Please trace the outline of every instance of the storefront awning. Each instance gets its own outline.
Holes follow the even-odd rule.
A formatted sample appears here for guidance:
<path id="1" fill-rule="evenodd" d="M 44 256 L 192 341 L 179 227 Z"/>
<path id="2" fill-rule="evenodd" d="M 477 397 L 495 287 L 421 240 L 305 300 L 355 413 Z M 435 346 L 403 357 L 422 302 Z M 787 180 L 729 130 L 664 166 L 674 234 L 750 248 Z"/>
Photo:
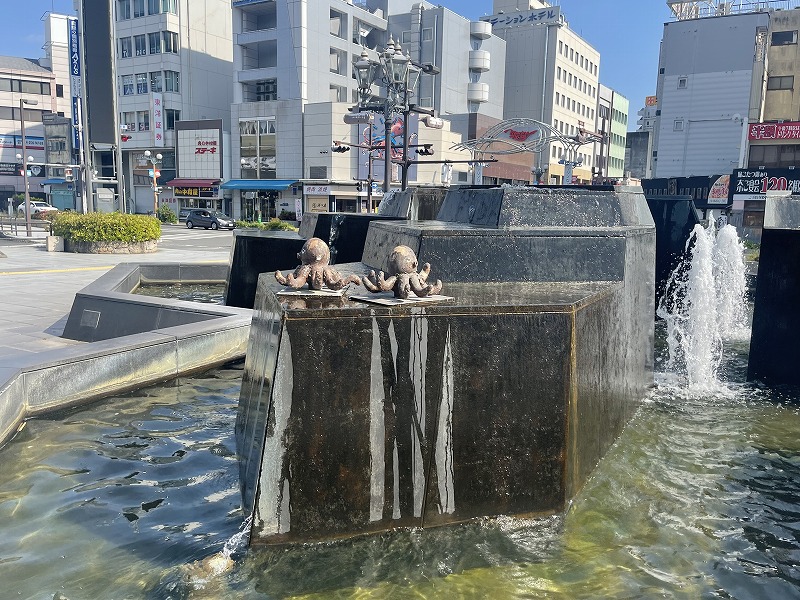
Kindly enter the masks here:
<path id="1" fill-rule="evenodd" d="M 65 178 L 49 178 L 41 182 L 41 185 L 46 185 L 63 184 L 67 183 Z"/>
<path id="2" fill-rule="evenodd" d="M 220 179 L 199 179 L 177 178 L 170 181 L 165 184 L 166 187 L 212 187 L 220 184 Z"/>
<path id="3" fill-rule="evenodd" d="M 246 179 L 234 179 L 226 182 L 221 185 L 221 189 L 256 190 L 262 190 L 281 191 L 298 182 L 298 180 L 280 180 L 276 179 L 272 180 Z"/>

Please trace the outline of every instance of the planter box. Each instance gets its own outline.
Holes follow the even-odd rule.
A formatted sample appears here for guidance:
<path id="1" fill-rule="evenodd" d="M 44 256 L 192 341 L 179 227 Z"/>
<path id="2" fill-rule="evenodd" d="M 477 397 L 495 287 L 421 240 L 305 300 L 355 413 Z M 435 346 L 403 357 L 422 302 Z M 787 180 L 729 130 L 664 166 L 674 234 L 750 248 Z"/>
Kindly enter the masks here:
<path id="1" fill-rule="evenodd" d="M 158 241 L 154 240 L 139 242 L 131 242 L 109 241 L 88 242 L 65 240 L 65 248 L 67 252 L 103 254 L 135 254 L 156 252 Z"/>
<path id="2" fill-rule="evenodd" d="M 50 235 L 52 236 L 47 236 L 46 243 L 46 248 L 48 252 L 64 252 L 64 238 L 61 236 L 54 236 Z"/>

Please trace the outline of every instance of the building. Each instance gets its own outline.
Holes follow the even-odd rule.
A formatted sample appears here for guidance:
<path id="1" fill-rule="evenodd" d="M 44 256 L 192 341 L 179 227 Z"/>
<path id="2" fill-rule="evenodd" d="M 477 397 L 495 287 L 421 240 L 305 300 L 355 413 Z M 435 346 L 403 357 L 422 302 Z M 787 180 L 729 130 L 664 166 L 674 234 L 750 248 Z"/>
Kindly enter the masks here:
<path id="1" fill-rule="evenodd" d="M 595 158 L 595 180 L 607 181 L 620 179 L 625 176 L 625 152 L 627 132 L 629 103 L 627 99 L 618 92 L 599 83 L 596 130 L 604 138 L 596 145 L 599 151 Z"/>
<path id="2" fill-rule="evenodd" d="M 550 125 L 563 134 L 571 136 L 593 129 L 597 119 L 600 59 L 599 52 L 570 28 L 567 20 L 558 7 L 539 0 L 494 0 L 494 15 L 482 18 L 492 24 L 493 32 L 506 41 L 505 97 L 504 114 L 505 118 L 524 117 L 535 119 Z M 552 142 L 539 156 L 533 157 L 532 169 L 540 169 L 546 172 L 544 182 L 556 184 L 563 182 L 565 160 L 581 163 L 573 170 L 573 183 L 591 183 L 597 152 L 591 143 L 578 148 L 575 156 L 565 156 L 563 146 Z"/>
<path id="3" fill-rule="evenodd" d="M 653 178 L 698 176 L 730 172 L 744 162 L 746 142 L 744 122 L 758 115 L 766 55 L 766 33 L 769 26 L 770 12 L 762 10 L 733 10 L 730 3 L 719 3 L 709 17 L 701 10 L 709 2 L 685 2 L 673 7 L 679 20 L 665 24 L 658 65 L 657 91 L 658 105 L 653 133 Z M 763 7 L 773 3 L 761 2 L 758 6 Z"/>
<path id="4" fill-rule="evenodd" d="M 45 127 L 46 115 L 64 116 L 70 112 L 67 48 L 67 33 L 66 16 L 47 12 L 44 17 L 44 56 L 38 59 L 11 57 L 0 57 L 0 163 L 0 208 L 7 209 L 7 201 L 15 194 L 24 193 L 21 158 L 23 152 L 34 159 L 29 167 L 29 190 L 32 196 L 47 200 L 49 188 L 45 148 Z M 21 117 L 25 120 L 25 145 L 24 150 L 21 135 Z M 20 100 L 30 101 L 34 104 L 24 104 L 20 113 Z"/>
<path id="5" fill-rule="evenodd" d="M 626 136 L 625 157 L 625 167 L 630 176 L 637 179 L 648 179 L 652 177 L 652 171 L 650 165 L 650 159 L 652 152 L 652 145 L 651 147 L 652 136 L 650 131 L 629 131 Z"/>
<path id="6" fill-rule="evenodd" d="M 231 123 L 230 110 L 233 94 L 233 41 L 231 0 L 114 0 L 114 37 L 116 52 L 117 99 L 125 193 L 129 211 L 142 213 L 154 210 L 153 171 L 164 200 L 175 198 L 173 206 L 226 209 L 221 188 L 221 163 L 229 160 L 228 149 L 224 147 L 223 132 L 230 132 Z M 200 141 L 211 144 L 194 147 L 185 146 L 183 151 L 192 154 L 182 159 L 178 150 L 177 123 L 190 120 L 198 130 L 219 131 L 214 140 L 204 136 Z M 195 153 L 208 154 L 219 160 L 207 161 L 208 173 L 198 173 Z M 190 166 L 192 177 L 182 177 L 182 160 Z M 189 190 L 190 196 L 175 195 L 182 190 Z M 102 35 L 102 32 L 86 31 L 84 35 Z M 193 194 L 205 187 L 203 196 Z M 152 161 L 144 154 L 149 149 Z M 201 121 L 209 121 L 208 128 Z M 153 158 L 160 154 L 161 160 Z"/>

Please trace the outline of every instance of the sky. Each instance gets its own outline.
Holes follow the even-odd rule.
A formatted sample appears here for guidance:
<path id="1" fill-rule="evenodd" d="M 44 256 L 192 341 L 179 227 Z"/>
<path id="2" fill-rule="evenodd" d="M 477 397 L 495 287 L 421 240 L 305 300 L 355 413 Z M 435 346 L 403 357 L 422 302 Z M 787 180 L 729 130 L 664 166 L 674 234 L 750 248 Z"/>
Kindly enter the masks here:
<path id="1" fill-rule="evenodd" d="M 630 103 L 629 129 L 636 129 L 637 111 L 644 106 L 645 97 L 655 94 L 659 48 L 664 23 L 672 19 L 665 0 L 553 0 L 552 4 L 559 4 L 571 28 L 601 53 L 599 82 L 626 96 Z M 73 14 L 73 0 L 2 0 L 6 34 L 0 37 L 0 55 L 21 56 L 28 58 L 41 58 L 44 30 L 41 18 L 46 12 L 51 11 L 67 14 Z M 476 21 L 480 16 L 493 14 L 493 0 L 433 0 L 437 3 Z"/>

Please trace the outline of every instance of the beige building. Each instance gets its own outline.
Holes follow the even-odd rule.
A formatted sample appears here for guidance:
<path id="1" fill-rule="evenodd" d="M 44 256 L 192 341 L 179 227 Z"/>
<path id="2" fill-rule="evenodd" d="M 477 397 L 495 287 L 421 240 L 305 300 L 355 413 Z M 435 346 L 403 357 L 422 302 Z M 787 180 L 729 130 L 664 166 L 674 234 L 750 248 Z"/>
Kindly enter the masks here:
<path id="1" fill-rule="evenodd" d="M 70 108 L 67 53 L 67 25 L 65 16 L 49 13 L 44 18 L 44 57 L 38 58 L 0 57 L 0 209 L 7 209 L 7 199 L 15 194 L 24 192 L 23 178 L 21 174 L 22 162 L 16 157 L 23 154 L 21 133 L 23 117 L 25 124 L 25 155 L 33 158 L 29 180 L 29 190 L 34 197 L 46 198 L 47 189 L 44 183 L 47 179 L 47 172 L 43 165 L 45 161 L 45 146 L 43 116 L 50 113 L 69 116 Z M 20 100 L 29 101 L 36 104 L 23 104 L 20 112 Z"/>

